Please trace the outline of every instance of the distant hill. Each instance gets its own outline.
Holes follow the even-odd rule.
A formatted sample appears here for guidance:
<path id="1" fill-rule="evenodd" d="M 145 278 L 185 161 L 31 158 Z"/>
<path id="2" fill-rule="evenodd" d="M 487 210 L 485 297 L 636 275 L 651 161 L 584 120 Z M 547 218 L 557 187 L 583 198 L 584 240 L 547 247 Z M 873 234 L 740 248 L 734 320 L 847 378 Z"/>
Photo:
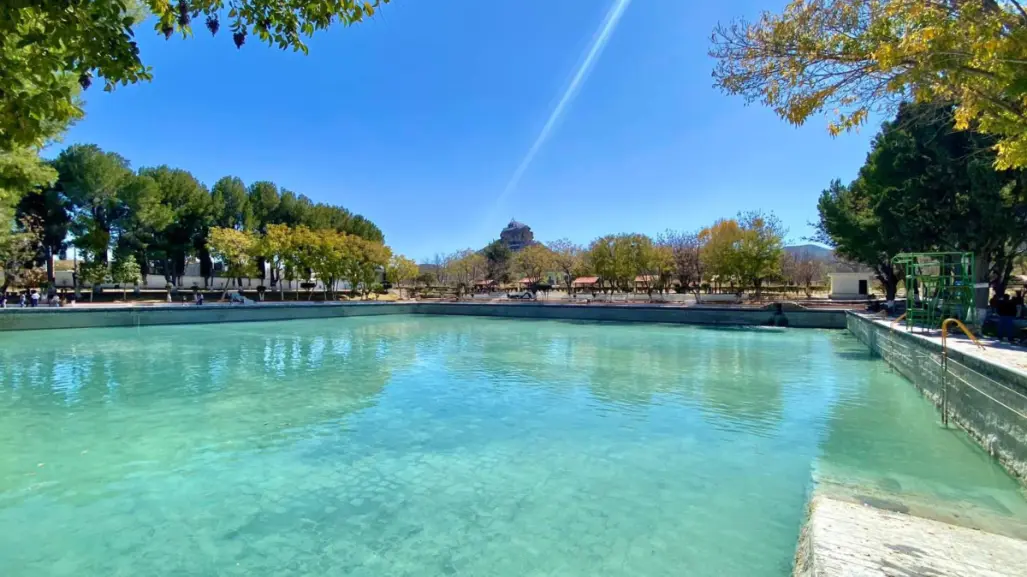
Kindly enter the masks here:
<path id="1" fill-rule="evenodd" d="M 815 260 L 819 260 L 827 262 L 834 260 L 834 252 L 832 249 L 813 244 L 804 244 L 802 245 L 797 245 L 784 247 L 785 251 L 790 254 L 799 254 L 806 252 L 812 256 Z"/>

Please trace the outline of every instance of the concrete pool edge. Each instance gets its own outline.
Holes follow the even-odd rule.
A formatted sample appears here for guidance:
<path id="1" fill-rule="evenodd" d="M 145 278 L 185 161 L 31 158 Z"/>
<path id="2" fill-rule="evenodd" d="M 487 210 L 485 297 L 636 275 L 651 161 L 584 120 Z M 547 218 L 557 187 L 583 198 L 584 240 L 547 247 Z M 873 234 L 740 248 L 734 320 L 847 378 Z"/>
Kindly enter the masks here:
<path id="1" fill-rule="evenodd" d="M 822 496 L 816 496 L 809 502 L 807 518 L 801 530 L 793 568 L 793 577 L 830 577 L 848 575 L 867 577 L 885 577 L 891 575 L 930 575 L 940 577 L 961 577 L 967 575 L 1015 575 L 1027 562 L 1027 542 L 1012 538 L 923 518 Z"/>
<path id="2" fill-rule="evenodd" d="M 859 340 L 915 386 L 930 401 L 940 409 L 945 401 L 942 392 L 946 386 L 949 392 L 947 401 L 949 418 L 968 433 L 977 443 L 1023 484 L 1027 484 L 1027 425 L 1019 412 L 1027 410 L 1027 373 L 949 347 L 948 354 L 950 363 L 944 372 L 941 364 L 942 350 L 940 344 L 928 338 L 884 325 L 865 315 L 849 312 L 847 316 L 847 329 Z"/>
<path id="3" fill-rule="evenodd" d="M 774 320 L 774 311 L 723 307 L 679 307 L 632 305 L 587 305 L 522 303 L 514 304 L 412 302 L 408 303 L 302 303 L 293 303 L 226 306 L 200 306 L 178 305 L 58 308 L 10 308 L 0 311 L 0 331 L 69 329 L 74 328 L 96 328 L 236 322 L 250 322 L 380 315 L 408 314 L 477 316 L 507 318 L 660 323 L 732 326 L 766 325 Z M 812 310 L 787 311 L 783 314 L 792 328 L 846 329 L 846 312 L 842 310 Z"/>

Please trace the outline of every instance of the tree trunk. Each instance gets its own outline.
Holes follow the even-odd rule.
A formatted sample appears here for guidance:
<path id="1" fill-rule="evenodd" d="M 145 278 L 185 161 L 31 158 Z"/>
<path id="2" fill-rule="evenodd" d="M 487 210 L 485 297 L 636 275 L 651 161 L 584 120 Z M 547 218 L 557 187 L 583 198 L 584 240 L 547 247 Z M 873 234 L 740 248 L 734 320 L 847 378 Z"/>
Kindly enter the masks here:
<path id="1" fill-rule="evenodd" d="M 166 254 L 164 259 L 164 269 L 163 271 L 166 282 L 166 284 L 172 284 L 174 279 L 174 275 L 172 265 L 172 260 L 170 256 Z"/>
<path id="2" fill-rule="evenodd" d="M 204 288 L 209 287 L 209 281 L 213 276 L 213 262 L 208 248 L 204 245 L 201 249 L 199 254 L 201 275 L 204 279 Z"/>
<path id="3" fill-rule="evenodd" d="M 879 267 L 876 273 L 876 277 L 881 283 L 885 291 L 885 301 L 894 301 L 896 296 L 898 280 L 890 266 L 888 267 Z"/>
<path id="4" fill-rule="evenodd" d="M 999 251 L 996 255 L 990 271 L 990 277 L 991 285 L 996 294 L 1001 294 L 1008 288 L 1008 284 L 1014 267 L 1014 257 L 1009 254 L 1005 251 Z"/>
<path id="5" fill-rule="evenodd" d="M 978 327 L 982 325 L 987 314 L 989 297 L 990 284 L 989 274 L 990 264 L 988 255 L 984 254 L 976 254 L 974 257 L 974 272 L 973 276 L 974 288 L 974 306 L 976 310 Z"/>
<path id="6" fill-rule="evenodd" d="M 225 280 L 223 286 L 223 290 L 222 294 L 220 298 L 223 301 L 227 295 L 228 291 L 228 286 L 231 279 L 225 276 Z"/>
<path id="7" fill-rule="evenodd" d="M 140 266 L 140 275 L 144 280 L 144 282 L 148 275 L 152 274 L 152 268 L 148 259 L 148 252 L 144 249 L 139 249 L 135 255 Z"/>
<path id="8" fill-rule="evenodd" d="M 48 283 L 52 286 L 56 286 L 54 267 L 54 252 L 52 246 L 46 246 L 46 271 Z"/>
<path id="9" fill-rule="evenodd" d="M 258 273 L 257 278 L 261 279 L 262 283 L 266 279 L 267 275 L 266 266 L 265 267 L 266 262 L 265 258 L 259 255 L 256 259 L 256 265 Z"/>

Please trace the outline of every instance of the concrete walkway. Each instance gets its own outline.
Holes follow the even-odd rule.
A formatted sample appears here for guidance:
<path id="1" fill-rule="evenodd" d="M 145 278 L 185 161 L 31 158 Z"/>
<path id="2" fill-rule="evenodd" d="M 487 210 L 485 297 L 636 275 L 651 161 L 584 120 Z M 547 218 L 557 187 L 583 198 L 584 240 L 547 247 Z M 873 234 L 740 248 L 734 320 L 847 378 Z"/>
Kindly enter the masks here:
<path id="1" fill-rule="evenodd" d="M 986 360 L 999 365 L 1027 374 L 1027 347 L 1010 344 L 991 337 L 980 337 L 979 340 L 984 347 L 983 351 L 964 336 L 958 328 L 950 327 L 947 344 L 951 349 Z M 917 329 L 912 333 L 938 344 L 941 343 L 941 330 L 924 331 Z M 893 319 L 873 319 L 876 324 L 903 331 L 907 330 L 904 322 L 893 323 Z"/>
<path id="2" fill-rule="evenodd" d="M 1027 542 L 859 504 L 818 496 L 811 501 L 809 518 L 801 534 L 796 557 L 794 577 L 1027 577 Z"/>

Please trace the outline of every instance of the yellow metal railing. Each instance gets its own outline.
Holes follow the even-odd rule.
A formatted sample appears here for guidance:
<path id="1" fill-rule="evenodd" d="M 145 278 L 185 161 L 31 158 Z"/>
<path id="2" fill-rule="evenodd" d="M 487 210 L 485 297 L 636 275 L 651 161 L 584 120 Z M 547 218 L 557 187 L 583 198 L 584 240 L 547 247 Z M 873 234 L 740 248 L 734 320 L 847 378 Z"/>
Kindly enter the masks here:
<path id="1" fill-rule="evenodd" d="M 962 331 L 976 345 L 982 350 L 985 348 L 966 326 L 963 322 L 956 318 L 948 318 L 943 321 L 941 327 L 941 342 L 943 349 L 943 353 L 946 349 L 946 343 L 948 331 L 948 325 L 951 323 L 955 323 Z"/>
<path id="2" fill-rule="evenodd" d="M 984 347 L 980 342 L 965 325 L 962 321 L 956 318 L 948 318 L 942 321 L 941 328 L 942 364 L 942 419 L 944 425 L 948 426 L 948 355 L 947 342 L 948 328 L 949 324 L 954 323 L 958 326 L 966 336 L 983 351 Z"/>

